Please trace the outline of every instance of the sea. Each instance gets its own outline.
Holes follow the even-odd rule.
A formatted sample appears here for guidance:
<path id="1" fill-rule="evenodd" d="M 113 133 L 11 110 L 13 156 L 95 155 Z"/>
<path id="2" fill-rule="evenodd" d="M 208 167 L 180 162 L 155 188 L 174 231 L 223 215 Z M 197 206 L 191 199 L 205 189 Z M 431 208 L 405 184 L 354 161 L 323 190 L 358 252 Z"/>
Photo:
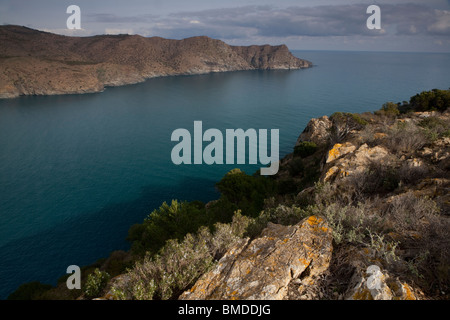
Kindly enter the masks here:
<path id="1" fill-rule="evenodd" d="M 163 203 L 173 199 L 209 201 L 220 197 L 214 185 L 231 169 L 238 168 L 251 175 L 262 165 L 175 165 L 171 159 L 171 152 L 176 143 L 171 141 L 172 132 L 182 127 L 193 133 L 194 121 L 202 121 L 203 129 L 216 128 L 223 132 L 227 129 L 279 129 L 280 158 L 293 151 L 296 140 L 310 119 L 338 112 L 364 112 L 378 110 L 386 101 L 401 102 L 424 90 L 450 88 L 450 53 L 416 53 L 321 51 L 293 51 L 295 56 L 314 62 L 314 68 L 298 70 L 247 71 L 155 78 L 139 84 L 110 88 L 101 93 L 74 95 L 20 97 L 0 101 L 0 299 L 4 299 L 22 283 L 34 281 L 55 285 L 58 278 L 64 275 L 69 265 L 88 265 L 116 250 L 128 250 L 131 244 L 126 241 L 128 227 L 141 221 Z"/>

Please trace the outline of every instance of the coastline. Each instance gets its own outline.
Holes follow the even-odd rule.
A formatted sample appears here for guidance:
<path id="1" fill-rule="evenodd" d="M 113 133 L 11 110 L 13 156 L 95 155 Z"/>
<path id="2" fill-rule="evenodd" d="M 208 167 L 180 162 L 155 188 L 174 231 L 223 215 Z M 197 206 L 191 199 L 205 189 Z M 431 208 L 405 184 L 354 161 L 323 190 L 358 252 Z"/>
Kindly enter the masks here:
<path id="1" fill-rule="evenodd" d="M 67 37 L 18 26 L 7 25 L 0 27 L 0 36 L 5 43 L 0 49 L 0 58 L 4 72 L 0 74 L 0 98 L 12 98 L 25 95 L 47 95 L 93 93 L 103 91 L 106 87 L 119 86 L 140 83 L 151 78 L 167 76 L 194 75 L 221 72 L 252 70 L 290 70 L 308 68 L 312 66 L 311 62 L 294 57 L 285 45 L 272 46 L 268 45 L 242 47 L 229 45 L 222 41 L 209 38 L 204 36 L 173 40 L 154 37 L 148 38 L 124 35 L 112 36 L 104 35 L 81 38 L 77 37 Z"/>

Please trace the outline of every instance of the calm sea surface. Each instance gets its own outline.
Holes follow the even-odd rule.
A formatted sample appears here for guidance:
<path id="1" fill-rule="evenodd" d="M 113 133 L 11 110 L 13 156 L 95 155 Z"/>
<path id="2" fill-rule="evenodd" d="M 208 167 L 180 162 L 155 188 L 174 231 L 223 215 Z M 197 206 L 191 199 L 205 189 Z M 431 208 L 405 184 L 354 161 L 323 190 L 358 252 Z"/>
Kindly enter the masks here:
<path id="1" fill-rule="evenodd" d="M 253 71 L 153 79 L 141 84 L 109 89 L 98 94 L 37 97 L 25 97 L 9 100 L 0 100 L 0 298 L 4 298 L 22 282 L 33 281 L 55 284 L 58 277 L 65 274 L 67 266 L 89 264 L 117 249 L 128 249 L 129 245 L 125 240 L 128 228 L 137 223 L 163 202 L 173 199 L 209 201 L 218 197 L 213 185 L 228 171 L 237 166 L 175 166 L 171 161 L 171 133 L 178 128 L 185 128 L 193 132 L 193 121 L 202 120 L 204 128 L 232 129 L 237 128 L 280 129 L 280 156 L 291 152 L 297 138 L 311 118 L 331 114 L 336 111 L 359 112 L 378 110 L 385 101 L 402 101 L 421 91 L 435 88 L 446 89 L 450 87 L 450 54 L 338 52 L 295 51 L 294 55 L 312 61 L 316 66 L 308 70 L 288 71 Z M 260 166 L 240 166 L 246 173 L 254 173 Z"/>

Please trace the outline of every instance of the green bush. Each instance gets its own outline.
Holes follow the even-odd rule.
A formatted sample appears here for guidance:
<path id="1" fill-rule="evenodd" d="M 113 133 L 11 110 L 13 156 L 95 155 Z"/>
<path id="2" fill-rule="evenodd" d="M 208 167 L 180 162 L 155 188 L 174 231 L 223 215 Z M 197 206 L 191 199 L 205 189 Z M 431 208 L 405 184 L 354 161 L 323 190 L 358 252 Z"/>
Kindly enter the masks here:
<path id="1" fill-rule="evenodd" d="M 434 89 L 430 91 L 425 91 L 410 98 L 410 107 L 415 111 L 423 112 L 424 111 L 439 111 L 444 112 L 450 105 L 450 90 L 444 90 Z"/>
<path id="2" fill-rule="evenodd" d="M 254 176 L 250 176 L 246 174 L 239 169 L 233 169 L 224 176 L 216 185 L 222 196 L 227 200 L 236 206 L 237 209 L 241 209 L 244 214 L 248 216 L 257 216 L 263 207 L 265 199 L 275 194 L 276 188 L 274 181 L 270 178 L 258 175 Z"/>
<path id="3" fill-rule="evenodd" d="M 308 157 L 309 156 L 313 154 L 317 151 L 317 145 L 313 142 L 304 141 L 302 142 L 294 148 L 294 156 L 298 156 L 302 158 Z"/>
<path id="4" fill-rule="evenodd" d="M 210 224 L 210 220 L 203 205 L 196 202 L 191 203 L 187 202 L 180 202 L 173 199 L 170 205 L 165 202 L 159 208 L 155 210 L 146 218 L 142 224 L 132 226 L 129 230 L 127 239 L 132 242 L 132 251 L 136 254 L 143 254 L 147 251 L 155 253 L 163 246 L 168 239 L 176 239 L 181 240 L 186 234 L 195 232 L 201 226 Z"/>
<path id="5" fill-rule="evenodd" d="M 373 234 L 382 236 L 384 232 L 385 226 L 378 209 L 374 210 L 374 208 L 378 208 L 379 204 L 376 198 L 372 200 L 368 198 L 361 199 L 357 202 L 353 201 L 349 201 L 349 197 L 345 194 L 346 192 L 342 185 L 332 184 L 328 183 L 316 183 L 315 188 L 315 205 L 310 207 L 311 214 L 324 216 L 332 231 L 333 238 L 336 244 L 346 243 L 361 244 L 365 246 L 370 246 L 372 242 L 371 238 Z"/>
<path id="6" fill-rule="evenodd" d="M 29 282 L 31 283 L 26 283 L 19 286 L 14 292 L 9 295 L 7 299 L 10 300 L 32 300 L 39 299 L 41 295 L 42 294 L 49 290 L 53 288 L 52 286 L 47 284 L 43 284 L 39 282 Z"/>
<path id="7" fill-rule="evenodd" d="M 433 116 L 431 116 L 420 121 L 418 125 L 422 128 L 423 128 L 425 135 L 430 142 L 432 142 L 438 139 L 439 138 L 450 135 L 449 134 L 450 128 L 450 124 L 443 120 L 437 117 Z"/>
<path id="8" fill-rule="evenodd" d="M 100 296 L 108 283 L 110 279 L 110 277 L 108 273 L 103 271 L 101 271 L 97 268 L 98 269 L 95 269 L 93 273 L 89 274 L 85 284 L 84 292 L 87 298 L 94 298 Z"/>
<path id="9" fill-rule="evenodd" d="M 398 106 L 398 105 L 392 102 L 388 102 L 384 104 L 383 104 L 382 108 L 378 111 L 375 112 L 376 115 L 382 115 L 390 117 L 395 117 L 399 115 L 400 113 Z"/>
<path id="10" fill-rule="evenodd" d="M 330 141 L 332 145 L 339 143 L 344 140 L 349 133 L 354 130 L 360 130 L 369 123 L 358 114 L 352 113 L 348 113 L 336 112 L 329 117 L 332 122 L 332 126 L 330 130 Z"/>
<path id="11" fill-rule="evenodd" d="M 101 269 L 109 273 L 112 278 L 123 273 L 127 270 L 126 269 L 132 266 L 132 258 L 128 252 L 118 250 L 120 251 L 115 251 L 111 253 L 107 259 L 101 264 Z"/>
<path id="12" fill-rule="evenodd" d="M 283 178 L 277 181 L 277 189 L 279 194 L 281 195 L 285 195 L 289 194 L 296 193 L 299 191 L 299 187 L 300 187 L 293 178 L 289 177 L 285 178 Z"/>
<path id="13" fill-rule="evenodd" d="M 212 227 L 217 222 L 227 223 L 231 221 L 234 211 L 241 210 L 246 216 L 257 216 L 263 207 L 264 199 L 276 193 L 276 185 L 272 179 L 261 176 L 249 176 L 237 168 L 227 173 L 216 185 L 221 193 L 220 199 L 210 204 L 207 209 L 202 202 L 180 202 L 174 199 L 170 204 L 164 203 L 147 217 L 142 224 L 133 225 L 129 230 L 127 239 L 132 242 L 132 253 L 143 257 L 146 252 L 157 253 L 165 244 L 167 240 L 172 239 L 182 240 L 189 233 L 194 233 L 202 226 Z"/>
<path id="14" fill-rule="evenodd" d="M 331 114 L 330 119 L 334 124 L 351 123 L 354 125 L 358 125 L 361 127 L 363 127 L 369 123 L 358 114 L 356 113 L 339 112 L 338 112 Z"/>
<path id="15" fill-rule="evenodd" d="M 174 240 L 169 240 L 159 253 L 152 256 L 148 254 L 143 261 L 138 263 L 120 280 L 113 285 L 112 292 L 117 299 L 153 300 L 158 299 L 175 299 L 183 292 L 193 285 L 197 279 L 211 268 L 216 260 L 220 259 L 231 246 L 241 239 L 247 227 L 253 220 L 236 212 L 231 224 L 218 224 L 214 226 L 215 231 L 212 235 L 208 227 L 201 227 L 196 234 L 187 234 L 181 242 Z"/>
<path id="16" fill-rule="evenodd" d="M 288 166 L 288 169 L 290 176 L 296 176 L 304 172 L 305 167 L 301 158 L 295 158 L 293 159 L 292 159 Z"/>

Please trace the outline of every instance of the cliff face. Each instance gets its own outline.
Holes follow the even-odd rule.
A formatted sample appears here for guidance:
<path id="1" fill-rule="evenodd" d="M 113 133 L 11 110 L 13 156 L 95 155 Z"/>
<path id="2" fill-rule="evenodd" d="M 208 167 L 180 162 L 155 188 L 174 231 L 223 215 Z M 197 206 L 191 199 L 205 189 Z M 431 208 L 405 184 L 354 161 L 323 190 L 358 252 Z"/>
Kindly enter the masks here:
<path id="1" fill-rule="evenodd" d="M 17 26 L 0 26 L 0 98 L 9 98 L 24 95 L 41 95 L 98 92 L 103 90 L 106 86 L 117 86 L 141 82 L 148 78 L 161 76 L 199 74 L 214 72 L 261 69 L 298 69 L 313 66 L 310 62 L 296 58 L 291 54 L 286 46 L 258 46 L 242 47 L 230 46 L 221 41 L 205 37 L 196 37 L 180 40 L 170 40 L 157 37 L 147 38 L 136 35 L 129 35 L 81 37 L 68 37 Z"/>

